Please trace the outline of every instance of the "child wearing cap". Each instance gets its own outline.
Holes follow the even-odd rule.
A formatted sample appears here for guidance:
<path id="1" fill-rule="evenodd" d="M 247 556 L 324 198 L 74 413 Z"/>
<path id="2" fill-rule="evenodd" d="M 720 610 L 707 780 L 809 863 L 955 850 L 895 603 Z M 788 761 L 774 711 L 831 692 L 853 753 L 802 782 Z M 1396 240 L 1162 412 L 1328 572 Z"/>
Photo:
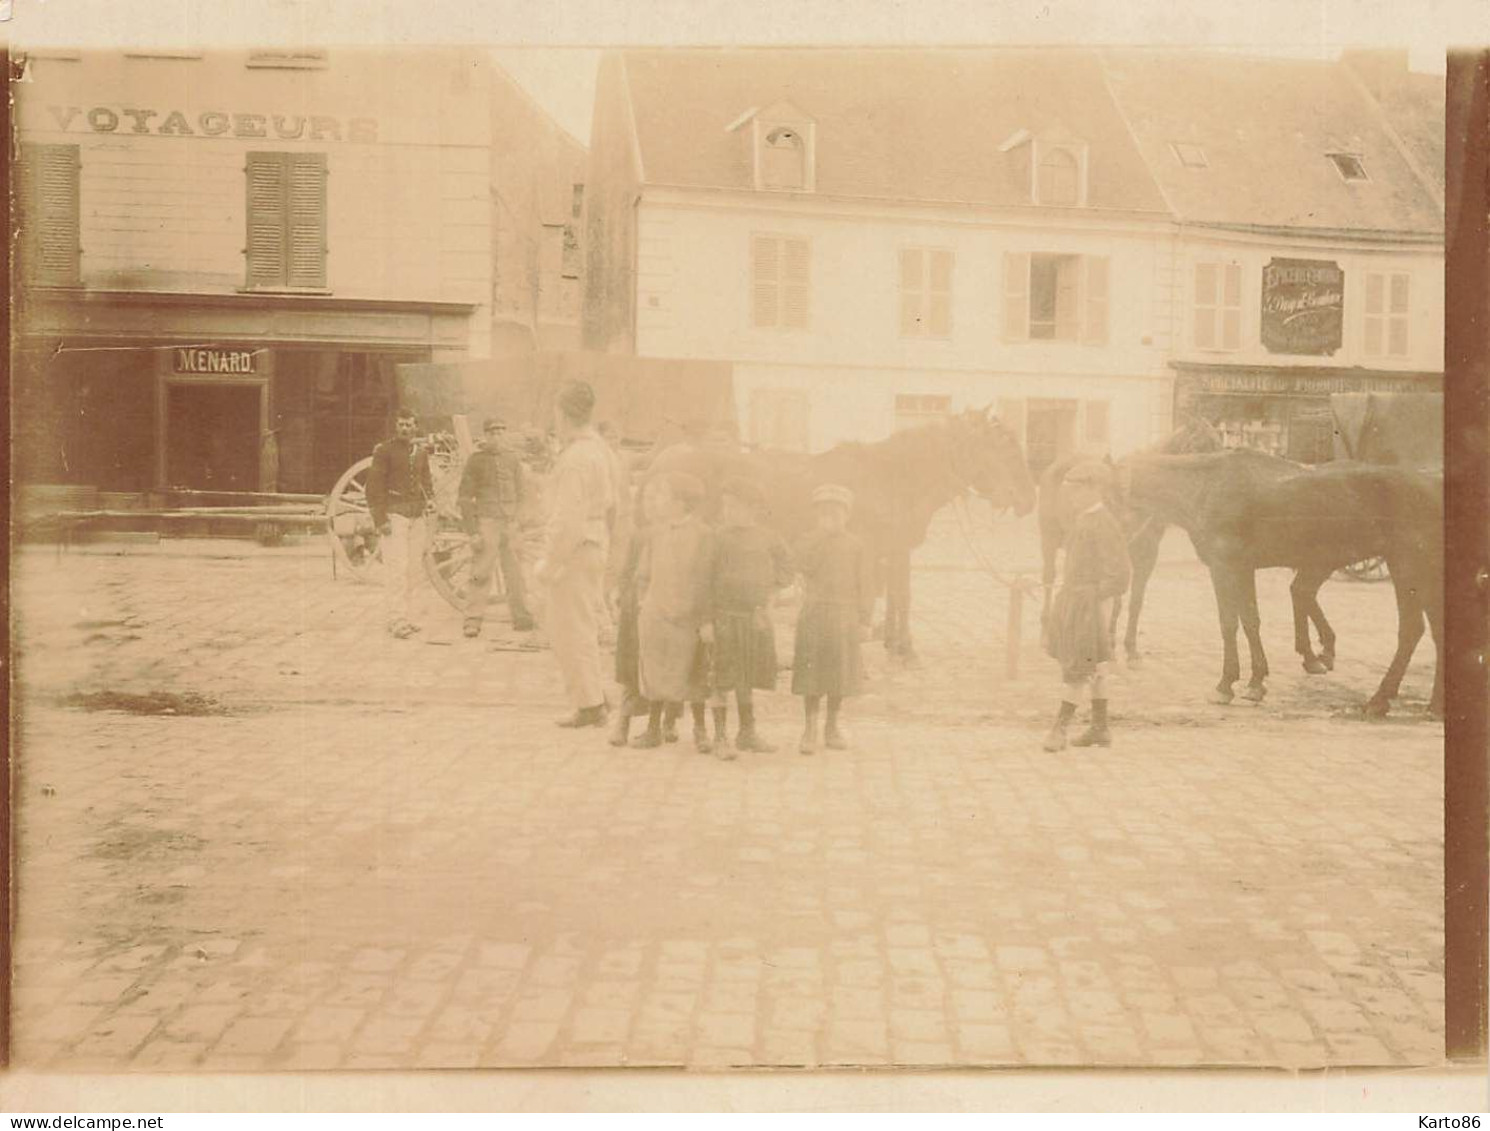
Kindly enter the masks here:
<path id="1" fill-rule="evenodd" d="M 693 475 L 672 471 L 649 483 L 657 518 L 649 528 L 638 577 L 638 671 L 640 692 L 649 704 L 648 729 L 634 744 L 649 749 L 663 744 L 662 715 L 668 705 L 687 701 L 702 702 L 707 694 L 698 677 L 697 663 L 702 627 L 708 607 L 708 582 L 712 572 L 713 535 L 696 514 L 705 496 L 702 483 Z"/>
<path id="2" fill-rule="evenodd" d="M 830 749 L 844 749 L 849 745 L 839 723 L 842 698 L 858 694 L 862 680 L 860 639 L 868 627 L 874 599 L 867 553 L 861 541 L 846 529 L 853 502 L 852 493 L 845 487 L 824 484 L 812 493 L 817 528 L 800 538 L 792 555 L 804 581 L 804 598 L 796 629 L 792 691 L 804 699 L 805 726 L 799 749 L 804 756 L 816 752 L 820 700 L 827 698 L 827 715 L 822 742 Z"/>
<path id="3" fill-rule="evenodd" d="M 790 583 L 792 572 L 787 551 L 779 536 L 759 523 L 766 502 L 760 489 L 748 480 L 733 478 L 722 484 L 720 525 L 717 530 L 709 589 L 711 620 L 704 625 L 703 639 L 713 647 L 712 704 L 715 728 L 714 751 L 721 760 L 733 760 L 736 751 L 769 753 L 776 749 L 757 735 L 752 691 L 775 689 L 777 665 L 774 636 L 768 608 L 772 593 Z M 733 748 L 729 742 L 727 730 L 728 695 L 734 693 L 738 712 L 738 734 Z"/>
<path id="4" fill-rule="evenodd" d="M 1110 626 L 1113 600 L 1127 591 L 1131 573 L 1126 539 L 1118 521 L 1102 502 L 1112 476 L 1107 464 L 1093 460 L 1077 464 L 1067 474 L 1062 485 L 1075 518 L 1065 541 L 1061 583 L 1044 626 L 1046 652 L 1060 663 L 1064 687 L 1057 718 L 1042 747 L 1048 752 L 1056 752 L 1068 746 L 1066 730 L 1085 692 L 1091 697 L 1091 721 L 1088 729 L 1069 743 L 1076 746 L 1111 746 L 1106 677 L 1113 650 Z"/>

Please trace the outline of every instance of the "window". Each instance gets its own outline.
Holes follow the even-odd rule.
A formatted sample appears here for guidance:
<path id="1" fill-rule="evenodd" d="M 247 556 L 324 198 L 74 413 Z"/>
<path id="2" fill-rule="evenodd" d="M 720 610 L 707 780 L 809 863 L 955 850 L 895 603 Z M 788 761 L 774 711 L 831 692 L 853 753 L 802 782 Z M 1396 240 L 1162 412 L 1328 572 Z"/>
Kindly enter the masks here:
<path id="1" fill-rule="evenodd" d="M 1108 341 L 1108 260 L 1104 257 L 1038 253 L 1010 252 L 1005 254 L 1003 340 L 1008 341 L 1048 340 L 1101 345 Z"/>
<path id="2" fill-rule="evenodd" d="M 561 275 L 565 278 L 578 279 L 580 271 L 580 251 L 576 227 L 572 223 L 563 227 L 561 266 Z"/>
<path id="3" fill-rule="evenodd" d="M 752 446 L 791 451 L 804 451 L 808 450 L 810 411 L 809 400 L 806 391 L 793 389 L 756 388 L 751 394 L 750 417 L 750 441 Z"/>
<path id="4" fill-rule="evenodd" d="M 778 127 L 767 133 L 762 147 L 761 174 L 762 187 L 769 189 L 798 190 L 805 188 L 805 147 L 801 134 L 790 127 Z"/>
<path id="5" fill-rule="evenodd" d="M 296 69 L 324 69 L 327 65 L 327 53 L 324 49 L 316 50 L 275 50 L 264 49 L 250 51 L 246 66 L 253 68 Z"/>
<path id="6" fill-rule="evenodd" d="M 806 239 L 761 235 L 752 238 L 753 325 L 758 328 L 805 329 L 809 323 L 809 244 Z"/>
<path id="7" fill-rule="evenodd" d="M 1359 155 L 1340 152 L 1334 152 L 1327 155 L 1334 165 L 1341 178 L 1348 182 L 1369 181 Z"/>
<path id="8" fill-rule="evenodd" d="M 581 183 L 576 183 L 572 185 L 572 196 L 571 217 L 578 220 L 582 216 L 584 197 L 584 185 Z"/>
<path id="9" fill-rule="evenodd" d="M 895 396 L 895 431 L 901 431 L 946 419 L 951 412 L 951 397 L 946 395 L 926 394 L 900 394 Z"/>
<path id="10" fill-rule="evenodd" d="M 901 297 L 901 336 L 947 338 L 951 332 L 951 300 L 953 253 L 945 249 L 902 249 L 900 257 Z"/>
<path id="11" fill-rule="evenodd" d="M 76 286 L 80 281 L 80 166 L 78 145 L 22 144 L 20 158 L 20 256 L 24 276 L 31 284 L 45 286 Z"/>
<path id="12" fill-rule="evenodd" d="M 1182 166 L 1189 168 L 1208 168 L 1208 161 L 1204 150 L 1200 145 L 1178 142 L 1171 142 L 1170 147 L 1175 157 Z"/>
<path id="13" fill-rule="evenodd" d="M 247 167 L 247 288 L 252 289 L 323 289 L 326 285 L 326 154 L 250 152 Z"/>
<path id="14" fill-rule="evenodd" d="M 1197 349 L 1220 350 L 1240 350 L 1241 326 L 1241 266 L 1235 263 L 1204 262 L 1196 264 L 1193 311 L 1193 344 Z"/>
<path id="15" fill-rule="evenodd" d="M 1054 206 L 1077 206 L 1080 202 L 1080 167 L 1077 157 L 1069 150 L 1062 148 L 1041 149 L 1038 168 L 1035 197 L 1039 204 Z"/>
<path id="16" fill-rule="evenodd" d="M 1366 274 L 1364 330 L 1364 353 L 1369 356 L 1405 357 L 1408 352 L 1409 292 L 1410 275 L 1404 273 L 1373 273 Z"/>

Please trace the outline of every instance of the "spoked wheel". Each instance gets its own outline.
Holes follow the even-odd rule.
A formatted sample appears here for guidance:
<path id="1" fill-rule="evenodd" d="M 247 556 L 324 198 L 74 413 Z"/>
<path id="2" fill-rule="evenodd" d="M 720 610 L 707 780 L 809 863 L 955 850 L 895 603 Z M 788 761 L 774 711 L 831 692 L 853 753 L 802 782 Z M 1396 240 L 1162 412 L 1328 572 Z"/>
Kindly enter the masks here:
<path id="1" fill-rule="evenodd" d="M 1364 560 L 1345 567 L 1340 572 L 1354 580 L 1372 582 L 1387 580 L 1390 576 L 1388 568 L 1384 558 L 1377 557 Z"/>
<path id="2" fill-rule="evenodd" d="M 449 528 L 431 517 L 433 529 L 429 538 L 424 559 L 426 573 L 437 592 L 450 604 L 458 610 L 464 610 L 471 596 L 473 555 L 471 536 L 457 528 Z M 505 600 L 500 568 L 493 568 L 490 583 L 491 595 L 489 599 L 493 604 Z"/>
<path id="3" fill-rule="evenodd" d="M 365 582 L 375 579 L 381 568 L 380 539 L 371 517 L 366 495 L 366 481 L 372 461 L 370 456 L 354 464 L 343 474 L 327 497 L 326 507 L 329 534 L 338 571 L 344 571 L 355 580 Z"/>

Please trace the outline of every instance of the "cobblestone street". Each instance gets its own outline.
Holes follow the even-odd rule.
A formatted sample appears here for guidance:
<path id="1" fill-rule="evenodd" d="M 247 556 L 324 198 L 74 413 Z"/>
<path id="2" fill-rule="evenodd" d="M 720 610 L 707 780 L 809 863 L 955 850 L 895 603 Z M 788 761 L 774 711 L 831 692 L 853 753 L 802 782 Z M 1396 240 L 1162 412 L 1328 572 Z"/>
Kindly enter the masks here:
<path id="1" fill-rule="evenodd" d="M 949 512 L 917 559 L 913 616 L 921 667 L 894 670 L 868 645 L 869 693 L 848 706 L 854 750 L 797 756 L 798 702 L 781 691 L 762 705 L 763 729 L 782 750 L 722 764 L 683 742 L 657 751 L 613 750 L 599 733 L 555 729 L 563 705 L 551 656 L 511 649 L 495 621 L 480 641 L 462 639 L 457 616 L 428 591 L 424 633 L 405 643 L 383 634 L 377 588 L 335 579 L 319 543 L 271 550 L 225 542 L 28 548 L 16 559 L 20 697 L 16 1058 L 22 1067 L 243 1070 L 531 1065 L 1408 1065 L 1442 1060 L 1442 726 L 1424 718 L 1433 654 L 1424 640 L 1390 720 L 1367 724 L 1357 712 L 1389 661 L 1397 627 L 1390 585 L 1332 581 L 1321 598 L 1341 636 L 1335 672 L 1306 677 L 1293 655 L 1286 572 L 1259 575 L 1263 630 L 1274 672 L 1264 704 L 1208 705 L 1220 658 L 1209 581 L 1185 542 L 1171 536 L 1149 592 L 1142 668 L 1118 670 L 1114 691 L 1115 747 L 1044 755 L 1038 745 L 1058 697 L 1054 666 L 1038 650 L 1038 599 L 1026 603 L 1020 678 L 1004 675 L 1006 594 L 989 571 L 1033 570 L 1032 520 L 962 530 Z M 780 609 L 778 640 L 789 643 L 790 608 Z"/>

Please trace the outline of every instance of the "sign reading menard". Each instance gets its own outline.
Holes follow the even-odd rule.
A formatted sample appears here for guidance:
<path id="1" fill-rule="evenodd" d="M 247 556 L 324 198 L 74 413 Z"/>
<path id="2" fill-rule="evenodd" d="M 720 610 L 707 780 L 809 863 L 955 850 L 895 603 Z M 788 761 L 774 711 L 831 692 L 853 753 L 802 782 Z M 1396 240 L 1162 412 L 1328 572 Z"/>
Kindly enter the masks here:
<path id="1" fill-rule="evenodd" d="M 231 350 L 212 348 L 187 347 L 174 349 L 174 372 L 189 374 L 254 374 L 256 354 L 251 350 Z"/>
<path id="2" fill-rule="evenodd" d="M 1343 272 L 1335 262 L 1279 258 L 1273 258 L 1263 270 L 1261 293 L 1261 340 L 1268 352 L 1298 355 L 1331 355 L 1341 347 L 1343 333 Z"/>

